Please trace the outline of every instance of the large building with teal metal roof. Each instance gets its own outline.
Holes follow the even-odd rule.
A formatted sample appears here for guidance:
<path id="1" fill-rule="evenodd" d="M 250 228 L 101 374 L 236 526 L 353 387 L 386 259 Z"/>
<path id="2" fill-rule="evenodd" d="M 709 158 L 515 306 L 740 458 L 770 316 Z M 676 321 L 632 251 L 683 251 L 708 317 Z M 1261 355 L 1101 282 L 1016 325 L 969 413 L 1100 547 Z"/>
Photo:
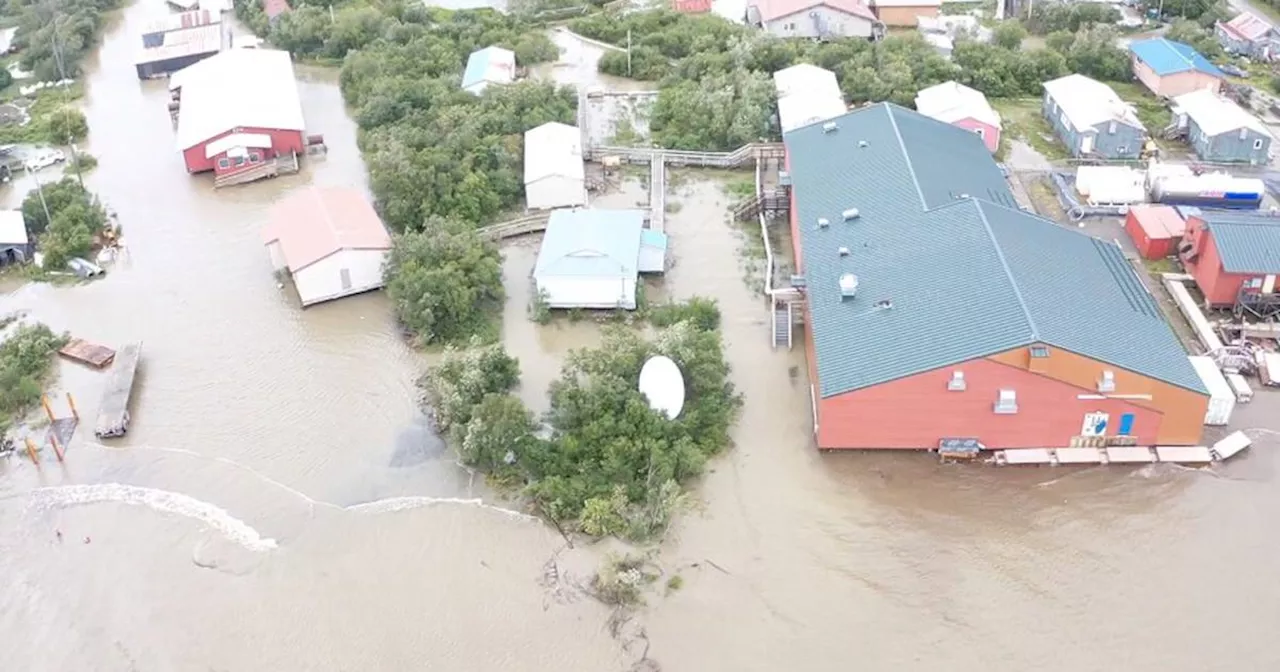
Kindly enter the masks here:
<path id="1" fill-rule="evenodd" d="M 1194 48 L 1186 44 L 1160 37 L 1132 42 L 1129 46 L 1134 76 L 1156 95 L 1167 99 L 1200 90 L 1220 92 L 1226 80 L 1226 74 Z"/>
<path id="2" fill-rule="evenodd" d="M 866 448 L 935 449 L 957 439 L 991 449 L 1064 447 L 1090 441 L 1145 445 L 1193 445 L 1199 442 L 1208 393 L 1157 304 L 1119 247 L 1022 210 L 979 136 L 893 104 L 877 104 L 784 135 L 791 185 L 791 221 L 798 279 L 802 286 L 817 445 L 823 449 Z"/>

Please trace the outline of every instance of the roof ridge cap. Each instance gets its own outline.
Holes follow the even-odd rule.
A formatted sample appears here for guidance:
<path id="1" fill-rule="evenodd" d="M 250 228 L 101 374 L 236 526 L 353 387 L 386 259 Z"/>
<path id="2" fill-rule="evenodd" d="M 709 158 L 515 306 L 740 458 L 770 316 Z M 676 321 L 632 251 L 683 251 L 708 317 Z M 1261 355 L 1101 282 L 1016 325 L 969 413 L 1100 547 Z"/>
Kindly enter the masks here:
<path id="1" fill-rule="evenodd" d="M 925 197 L 914 167 L 911 155 L 906 146 L 897 123 L 893 103 L 885 102 L 882 104 L 888 117 L 900 150 L 905 162 L 914 187 L 920 200 L 922 210 L 927 211 L 929 210 L 927 199 Z"/>
<path id="2" fill-rule="evenodd" d="M 1041 336 L 1034 318 L 1025 301 L 1016 278 L 1008 263 L 999 240 L 992 229 L 982 204 L 976 199 L 969 199 L 972 200 L 984 229 L 992 243 L 995 252 L 1002 268 L 1012 288 L 1019 306 L 1023 313 L 1031 330 L 1031 337 L 1033 341 L 1041 341 Z"/>

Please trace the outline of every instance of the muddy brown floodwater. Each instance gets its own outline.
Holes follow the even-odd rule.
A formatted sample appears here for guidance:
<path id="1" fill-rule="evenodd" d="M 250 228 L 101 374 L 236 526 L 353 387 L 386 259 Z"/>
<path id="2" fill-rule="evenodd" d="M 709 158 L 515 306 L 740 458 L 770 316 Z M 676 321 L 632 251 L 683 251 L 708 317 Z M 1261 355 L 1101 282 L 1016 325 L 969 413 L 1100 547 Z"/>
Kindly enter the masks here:
<path id="1" fill-rule="evenodd" d="M 119 212 L 131 253 L 100 282 L 78 287 L 22 286 L 0 296 L 0 312 L 22 309 L 60 329 L 103 343 L 144 340 L 144 360 L 130 436 L 104 448 L 82 430 L 64 465 L 0 461 L 0 662 L 6 670 L 419 670 L 624 670 L 635 657 L 607 632 L 608 611 L 582 594 L 593 552 L 557 555 L 563 540 L 538 522 L 470 499 L 487 496 L 425 430 L 414 407 L 413 381 L 428 360 L 400 342 L 384 295 L 373 294 L 301 311 L 287 289 L 278 287 L 258 237 L 266 209 L 282 193 L 309 183 L 365 185 L 365 175 L 332 72 L 298 69 L 309 125 L 327 138 L 331 152 L 294 176 L 214 194 L 207 179 L 187 177 L 172 143 L 163 83 L 137 83 L 130 66 L 138 30 L 158 8 L 136 4 L 109 30 L 88 82 L 87 112 L 99 167 L 86 181 Z M 1258 441 L 1248 455 L 1213 471 L 1170 468 L 1018 469 L 942 466 L 921 455 L 821 455 L 814 451 L 803 353 L 770 349 L 765 305 L 744 278 L 739 230 L 724 219 L 729 197 L 719 183 L 689 177 L 672 181 L 667 225 L 675 261 L 654 296 L 713 295 L 723 309 L 727 353 L 746 404 L 730 450 L 696 490 L 700 505 L 680 518 L 662 547 L 661 565 L 684 578 L 682 589 L 652 596 L 638 616 L 653 658 L 667 670 L 1071 670 L 1179 671 L 1280 669 L 1271 637 L 1280 621 L 1280 583 L 1270 579 L 1280 550 L 1275 434 L 1259 429 L 1280 416 L 1273 393 L 1237 411 L 1237 423 Z M 525 316 L 536 238 L 505 247 L 508 292 L 503 339 L 524 367 L 521 396 L 538 410 L 567 350 L 599 342 L 591 322 L 533 325 Z M 57 388 L 75 393 L 83 415 L 93 418 L 103 376 L 64 363 Z M 647 200 L 642 186 L 630 181 L 596 205 L 632 207 Z M 19 202 L 27 186 L 19 182 L 3 194 L 7 206 Z"/>

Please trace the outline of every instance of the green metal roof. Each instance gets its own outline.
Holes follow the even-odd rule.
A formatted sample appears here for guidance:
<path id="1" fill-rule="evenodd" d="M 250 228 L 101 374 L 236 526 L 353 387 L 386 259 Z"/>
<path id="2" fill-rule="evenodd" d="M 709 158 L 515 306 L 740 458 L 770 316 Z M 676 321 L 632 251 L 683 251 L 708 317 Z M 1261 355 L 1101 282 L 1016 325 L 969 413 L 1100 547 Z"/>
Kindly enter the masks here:
<path id="1" fill-rule="evenodd" d="M 552 210 L 535 265 L 534 277 L 555 276 L 636 277 L 645 213 L 640 210 L 601 210 L 589 209 L 569 210 Z"/>
<path id="2" fill-rule="evenodd" d="M 1118 247 L 1019 210 L 1003 176 L 979 136 L 891 104 L 880 104 L 836 117 L 834 130 L 817 123 L 785 134 L 796 204 L 821 396 L 827 397 L 1019 347 L 1041 342 L 1199 392 L 1205 391 L 1186 354 Z M 838 278 L 849 272 L 858 278 L 856 297 L 843 298 Z M 843 212 L 856 207 L 859 216 L 846 221 Z"/>
<path id="3" fill-rule="evenodd" d="M 1210 214 L 1200 213 L 1210 231 L 1225 271 L 1231 273 L 1251 273 L 1274 274 L 1280 273 L 1280 220 L 1268 217 L 1233 214 Z"/>

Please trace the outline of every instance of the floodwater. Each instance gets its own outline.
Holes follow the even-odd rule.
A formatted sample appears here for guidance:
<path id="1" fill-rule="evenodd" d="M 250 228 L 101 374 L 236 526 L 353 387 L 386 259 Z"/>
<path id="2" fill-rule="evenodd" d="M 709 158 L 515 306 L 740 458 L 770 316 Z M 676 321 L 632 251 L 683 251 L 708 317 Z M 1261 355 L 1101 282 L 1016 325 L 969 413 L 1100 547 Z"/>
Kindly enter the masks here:
<path id="1" fill-rule="evenodd" d="M 26 285 L 0 297 L 0 313 L 23 308 L 49 324 L 107 344 L 144 340 L 144 363 L 129 437 L 103 448 L 83 428 L 64 466 L 48 460 L 40 471 L 16 456 L 0 464 L 0 627 L 7 635 L 0 662 L 14 670 L 625 670 L 642 651 L 610 636 L 605 608 L 582 595 L 593 549 L 562 553 L 563 539 L 539 522 L 470 500 L 486 494 L 427 433 L 415 411 L 413 381 L 428 360 L 401 343 L 384 296 L 373 294 L 301 311 L 287 288 L 277 286 L 258 236 L 267 208 L 281 193 L 308 183 L 364 185 L 366 179 L 332 73 L 299 70 L 309 125 L 326 136 L 331 152 L 296 176 L 214 193 L 207 178 L 188 178 L 172 145 L 162 83 L 137 83 L 130 62 L 149 8 L 137 4 L 107 33 L 86 103 L 99 168 L 85 180 L 118 211 L 131 252 L 101 282 L 74 287 Z M 1270 639 L 1280 621 L 1280 585 L 1270 579 L 1280 547 L 1275 433 L 1258 429 L 1278 416 L 1275 395 L 1262 393 L 1235 418 L 1258 441 L 1248 454 L 1212 472 L 1173 468 L 1015 469 L 938 465 L 924 455 L 821 455 L 812 449 L 808 385 L 801 351 L 772 351 L 765 307 L 744 276 L 738 229 L 724 220 L 729 196 L 711 181 L 672 181 L 667 228 L 676 260 L 657 294 L 714 296 L 723 309 L 727 353 L 746 403 L 731 451 L 711 465 L 693 507 L 671 530 L 657 559 L 685 585 L 665 595 L 655 590 L 630 633 L 665 670 L 987 670 L 992 669 L 1174 671 L 1277 669 L 1280 658 Z M 535 249 L 533 240 L 506 247 L 507 306 L 504 341 L 524 367 L 521 396 L 537 409 L 565 351 L 599 342 L 591 321 L 535 326 L 524 316 Z M 58 388 L 73 392 L 86 419 L 94 418 L 103 375 L 63 364 Z M 646 199 L 633 181 L 596 203 L 630 208 Z M 3 194 L 10 206 L 22 198 L 21 182 Z"/>

